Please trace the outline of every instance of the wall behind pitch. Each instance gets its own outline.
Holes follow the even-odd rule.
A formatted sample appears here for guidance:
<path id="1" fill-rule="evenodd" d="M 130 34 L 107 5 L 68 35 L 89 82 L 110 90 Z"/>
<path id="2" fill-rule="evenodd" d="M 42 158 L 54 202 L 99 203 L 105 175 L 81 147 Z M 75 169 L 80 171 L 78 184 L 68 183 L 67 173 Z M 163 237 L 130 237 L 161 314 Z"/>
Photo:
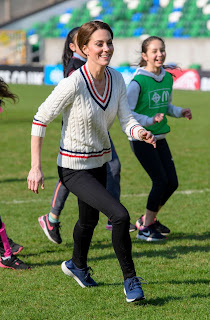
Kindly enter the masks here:
<path id="1" fill-rule="evenodd" d="M 173 38 L 165 39 L 167 56 L 166 63 L 174 63 L 178 64 L 182 68 L 188 68 L 192 64 L 200 64 L 203 70 L 210 70 L 210 62 L 209 58 L 210 46 L 210 38 Z M 132 65 L 134 65 L 139 62 L 140 58 L 141 48 L 141 42 L 140 38 L 126 38 L 124 39 L 114 39 L 114 43 L 115 51 L 113 56 L 111 62 L 110 66 L 118 66 L 123 63 L 127 62 Z M 44 59 L 43 63 L 50 64 L 56 64 L 61 62 L 61 58 L 65 39 L 58 38 L 58 39 L 45 39 Z"/>

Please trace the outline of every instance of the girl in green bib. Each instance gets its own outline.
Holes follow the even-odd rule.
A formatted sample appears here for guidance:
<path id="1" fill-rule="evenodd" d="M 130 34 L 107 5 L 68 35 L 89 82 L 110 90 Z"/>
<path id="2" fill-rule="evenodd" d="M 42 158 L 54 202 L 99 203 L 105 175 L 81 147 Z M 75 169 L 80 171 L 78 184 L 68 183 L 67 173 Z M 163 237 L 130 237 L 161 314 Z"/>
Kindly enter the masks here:
<path id="1" fill-rule="evenodd" d="M 157 214 L 161 208 L 178 187 L 178 181 L 176 171 L 170 150 L 166 140 L 166 134 L 171 131 L 167 121 L 167 115 L 178 118 L 184 117 L 189 120 L 193 117 L 189 108 L 184 109 L 171 104 L 173 80 L 171 73 L 167 72 L 164 63 L 166 57 L 165 44 L 162 38 L 151 36 L 143 41 L 142 46 L 142 54 L 139 69 L 138 67 L 131 82 L 128 87 L 127 94 L 130 107 L 134 116 L 142 125 L 146 129 L 151 131 L 156 136 L 156 148 L 142 142 L 130 138 L 130 144 L 133 151 L 137 158 L 152 180 L 152 187 L 148 197 L 145 215 L 143 215 L 137 220 L 136 225 L 139 230 L 137 238 L 141 240 L 152 241 L 157 241 L 165 239 L 165 235 L 169 234 L 170 230 L 156 219 Z"/>

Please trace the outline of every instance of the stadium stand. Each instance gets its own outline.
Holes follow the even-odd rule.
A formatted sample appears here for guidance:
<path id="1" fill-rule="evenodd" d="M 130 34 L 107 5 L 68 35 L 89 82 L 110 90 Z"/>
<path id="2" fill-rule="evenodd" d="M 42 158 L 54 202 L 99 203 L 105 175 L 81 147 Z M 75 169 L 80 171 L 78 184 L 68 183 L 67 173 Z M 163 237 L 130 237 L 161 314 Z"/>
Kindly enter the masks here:
<path id="1" fill-rule="evenodd" d="M 206 0 L 123 0 L 89 0 L 79 8 L 74 9 L 70 8 L 60 15 L 54 16 L 44 23 L 34 23 L 32 27 L 27 32 L 28 40 L 34 45 L 39 45 L 40 38 L 66 37 L 68 31 L 76 25 L 80 25 L 89 20 L 102 20 L 108 23 L 113 30 L 116 38 L 138 37 L 145 34 L 150 35 L 155 34 L 165 38 L 174 38 L 205 37 L 210 37 L 210 1 Z"/>

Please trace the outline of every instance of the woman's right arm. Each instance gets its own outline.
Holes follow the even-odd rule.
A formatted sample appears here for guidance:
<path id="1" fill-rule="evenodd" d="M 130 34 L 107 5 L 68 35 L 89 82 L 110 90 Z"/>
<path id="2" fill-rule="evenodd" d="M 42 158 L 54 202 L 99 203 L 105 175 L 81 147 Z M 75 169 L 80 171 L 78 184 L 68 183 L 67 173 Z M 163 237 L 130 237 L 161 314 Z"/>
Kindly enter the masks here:
<path id="1" fill-rule="evenodd" d="M 71 105 L 74 99 L 75 91 L 75 85 L 70 81 L 66 77 L 66 79 L 61 80 L 57 87 L 55 88 L 45 101 L 39 108 L 37 113 L 33 121 L 31 135 L 31 169 L 28 175 L 27 182 L 28 180 L 28 188 L 35 193 L 38 193 L 39 184 L 41 188 L 44 189 L 44 177 L 41 166 L 41 153 L 43 141 L 47 125 L 49 123 L 59 115 L 66 107 Z"/>
<path id="2" fill-rule="evenodd" d="M 32 134 L 31 139 L 31 169 L 28 175 L 27 179 L 28 185 L 28 189 L 29 189 L 35 193 L 38 193 L 39 183 L 42 189 L 44 189 L 44 176 L 41 167 L 41 153 L 43 141 L 43 138 L 38 136 L 33 136 Z"/>

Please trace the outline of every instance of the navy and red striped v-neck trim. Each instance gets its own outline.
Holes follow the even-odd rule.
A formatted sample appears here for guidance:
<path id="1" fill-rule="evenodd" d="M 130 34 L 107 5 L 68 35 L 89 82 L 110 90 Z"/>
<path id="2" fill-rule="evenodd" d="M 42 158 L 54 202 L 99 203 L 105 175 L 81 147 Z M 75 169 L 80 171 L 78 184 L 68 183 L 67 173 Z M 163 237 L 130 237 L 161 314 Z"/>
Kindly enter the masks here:
<path id="1" fill-rule="evenodd" d="M 85 65 L 80 68 L 80 71 L 86 83 L 88 89 L 92 97 L 99 106 L 105 111 L 108 106 L 111 97 L 112 89 L 112 77 L 110 72 L 108 68 L 106 66 L 105 70 L 106 84 L 104 93 L 103 97 L 99 95 L 95 87 L 88 69 L 87 69 L 86 65 Z"/>

